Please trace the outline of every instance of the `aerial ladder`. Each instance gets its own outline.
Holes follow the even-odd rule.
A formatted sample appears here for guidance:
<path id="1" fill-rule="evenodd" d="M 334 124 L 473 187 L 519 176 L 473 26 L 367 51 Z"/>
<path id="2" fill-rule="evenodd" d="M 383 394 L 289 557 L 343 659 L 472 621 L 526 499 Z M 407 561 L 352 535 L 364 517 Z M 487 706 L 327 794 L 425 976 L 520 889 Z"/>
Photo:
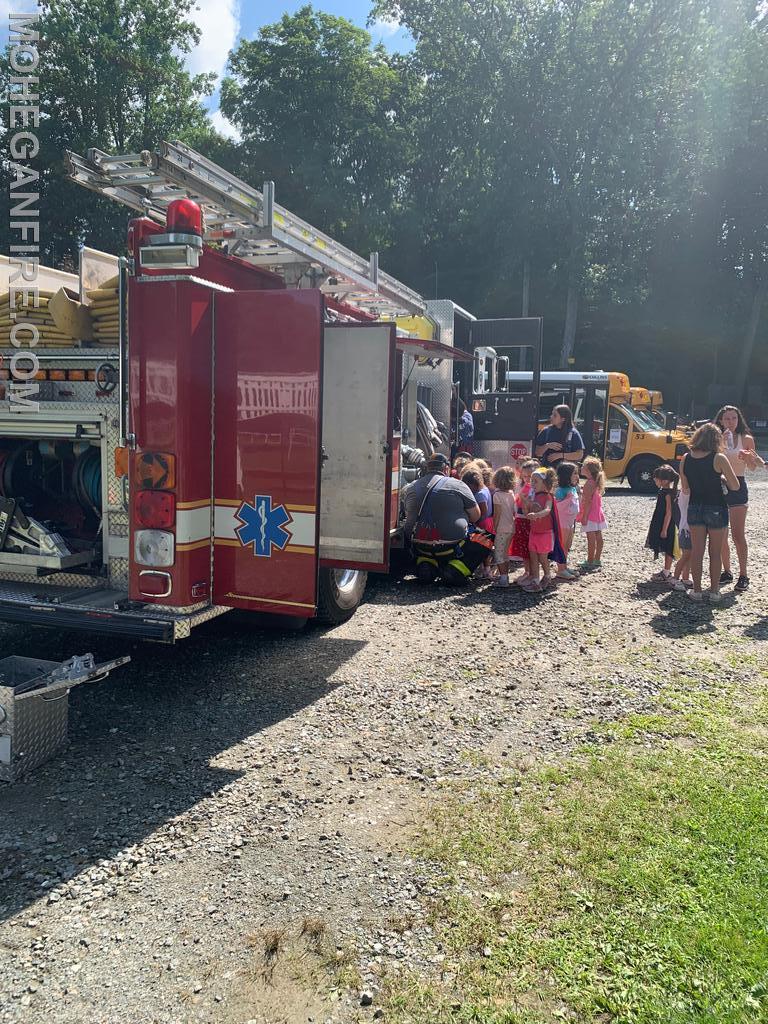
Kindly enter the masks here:
<path id="1" fill-rule="evenodd" d="M 157 151 L 113 155 L 91 148 L 84 157 L 67 150 L 66 165 L 70 179 L 102 196 L 121 203 L 164 225 L 169 202 L 187 197 L 198 203 L 204 212 L 204 240 L 210 244 L 225 246 L 228 253 L 281 275 L 289 287 L 316 287 L 339 302 L 352 305 L 379 318 L 425 314 L 426 303 L 422 296 L 379 268 L 378 252 L 365 259 L 275 202 L 274 182 L 267 181 L 260 192 L 180 141 L 162 143 Z"/>

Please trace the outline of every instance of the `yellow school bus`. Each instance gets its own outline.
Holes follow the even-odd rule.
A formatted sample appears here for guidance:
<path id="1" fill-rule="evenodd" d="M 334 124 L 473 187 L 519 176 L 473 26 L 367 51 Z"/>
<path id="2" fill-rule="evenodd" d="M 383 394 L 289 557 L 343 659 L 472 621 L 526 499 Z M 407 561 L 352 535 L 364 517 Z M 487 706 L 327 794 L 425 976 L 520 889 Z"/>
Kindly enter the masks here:
<path id="1" fill-rule="evenodd" d="M 574 412 L 574 423 L 584 439 L 585 451 L 594 453 L 603 461 L 607 478 L 614 480 L 627 480 L 634 491 L 653 494 L 653 471 L 664 463 L 676 464 L 687 450 L 685 434 L 676 429 L 666 430 L 647 410 L 633 405 L 628 375 L 618 372 L 545 372 L 541 374 L 540 422 L 545 425 L 553 408 L 560 404 L 568 404 Z M 507 374 L 511 390 L 531 377 L 529 373 L 513 372 Z"/>

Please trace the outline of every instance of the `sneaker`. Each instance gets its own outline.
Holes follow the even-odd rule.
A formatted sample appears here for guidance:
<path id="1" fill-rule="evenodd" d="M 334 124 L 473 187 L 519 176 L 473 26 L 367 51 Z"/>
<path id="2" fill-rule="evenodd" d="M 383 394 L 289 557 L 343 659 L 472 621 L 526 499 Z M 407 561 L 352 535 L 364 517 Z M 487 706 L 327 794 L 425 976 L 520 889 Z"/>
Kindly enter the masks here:
<path id="1" fill-rule="evenodd" d="M 710 590 L 707 594 L 707 599 L 712 603 L 720 603 L 722 599 L 722 595 L 719 590 Z"/>
<path id="2" fill-rule="evenodd" d="M 740 575 L 736 584 L 735 588 L 735 592 L 743 593 L 749 588 L 750 582 L 749 577 L 742 575 Z"/>
<path id="3" fill-rule="evenodd" d="M 582 572 L 589 572 L 595 568 L 600 564 L 589 561 L 586 561 L 580 564 L 579 569 Z"/>
<path id="4" fill-rule="evenodd" d="M 493 585 L 495 587 L 504 589 L 510 587 L 510 582 L 508 576 L 500 576 L 494 580 Z"/>
<path id="5" fill-rule="evenodd" d="M 721 585 L 733 583 L 734 579 L 733 575 L 729 570 L 725 570 L 721 572 L 720 581 L 719 581 Z"/>
<path id="6" fill-rule="evenodd" d="M 702 592 L 698 592 L 691 590 L 687 592 L 688 598 L 692 601 L 696 603 L 702 603 L 704 598 Z"/>
<path id="7" fill-rule="evenodd" d="M 679 579 L 675 579 L 672 583 L 672 590 L 679 592 L 686 592 L 687 588 L 685 582 Z"/>
<path id="8" fill-rule="evenodd" d="M 564 581 L 574 581 L 579 577 L 570 570 L 566 569 L 559 572 L 555 575 L 554 579 Z"/>

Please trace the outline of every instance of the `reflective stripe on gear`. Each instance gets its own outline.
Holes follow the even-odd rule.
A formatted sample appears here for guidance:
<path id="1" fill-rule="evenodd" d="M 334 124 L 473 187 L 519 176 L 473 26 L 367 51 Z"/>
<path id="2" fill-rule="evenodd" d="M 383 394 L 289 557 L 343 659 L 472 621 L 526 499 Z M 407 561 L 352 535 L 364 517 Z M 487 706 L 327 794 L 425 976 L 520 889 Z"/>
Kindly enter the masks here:
<path id="1" fill-rule="evenodd" d="M 452 559 L 448 564 L 462 575 L 467 578 L 471 576 L 473 572 L 464 563 L 457 559 Z"/>

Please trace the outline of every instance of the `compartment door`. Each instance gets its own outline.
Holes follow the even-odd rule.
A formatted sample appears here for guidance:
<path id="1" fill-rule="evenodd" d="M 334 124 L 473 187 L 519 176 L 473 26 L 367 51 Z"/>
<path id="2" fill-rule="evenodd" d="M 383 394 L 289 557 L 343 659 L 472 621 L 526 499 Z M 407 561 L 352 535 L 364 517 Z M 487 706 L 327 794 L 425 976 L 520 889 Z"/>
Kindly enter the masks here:
<path id="1" fill-rule="evenodd" d="M 320 509 L 320 554 L 323 565 L 377 571 L 388 570 L 393 462 L 392 438 L 394 401 L 395 325 L 366 324 L 360 325 L 326 326 L 324 333 L 324 350 L 322 424 L 323 459 Z"/>
<path id="2" fill-rule="evenodd" d="M 473 350 L 484 347 L 492 347 L 499 357 L 504 356 L 509 360 L 509 370 L 531 370 L 531 386 L 510 389 L 505 381 L 492 381 L 484 394 L 474 393 L 469 407 L 473 415 L 476 441 L 510 441 L 509 454 L 500 455 L 504 458 L 519 457 L 521 452 L 526 451 L 537 431 L 543 332 L 543 321 L 539 318 L 511 318 L 507 319 L 473 321 L 470 326 L 470 344 Z"/>
<path id="3" fill-rule="evenodd" d="M 214 602 L 219 605 L 306 617 L 314 615 L 317 595 L 320 438 L 320 381 L 322 365 L 322 297 L 318 291 L 217 292 L 215 303 L 215 394 L 214 489 L 215 501 Z"/>

